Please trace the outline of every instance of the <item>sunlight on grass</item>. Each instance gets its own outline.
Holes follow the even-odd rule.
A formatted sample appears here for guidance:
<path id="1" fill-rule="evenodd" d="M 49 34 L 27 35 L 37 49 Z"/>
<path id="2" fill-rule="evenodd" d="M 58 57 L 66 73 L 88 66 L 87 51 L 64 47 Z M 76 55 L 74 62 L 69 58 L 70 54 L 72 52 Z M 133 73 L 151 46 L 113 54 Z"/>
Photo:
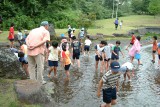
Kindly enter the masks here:
<path id="1" fill-rule="evenodd" d="M 132 29 L 137 29 L 142 27 L 151 26 L 160 26 L 160 17 L 158 16 L 157 15 L 155 19 L 154 16 L 146 15 L 130 15 L 132 16 L 123 17 L 119 17 L 119 21 L 123 20 L 123 22 L 122 29 L 118 28 L 118 30 L 115 30 L 114 24 L 114 20 L 116 19 L 110 19 L 98 20 L 94 22 L 94 26 L 93 27 L 88 29 L 88 33 L 91 35 L 96 35 L 97 33 L 101 33 L 105 35 L 110 35 L 110 36 L 114 33 L 122 34 L 126 34 Z M 7 39 L 8 35 L 8 31 L 3 31 L 2 35 L 1 33 L 0 36 L 0 42 L 5 42 L 9 41 Z M 65 29 L 55 29 L 56 33 L 56 36 L 60 36 L 61 34 L 65 34 L 66 37 L 67 35 L 67 28 Z M 78 34 L 80 30 L 81 29 L 76 29 L 76 33 L 74 34 L 78 35 Z"/>

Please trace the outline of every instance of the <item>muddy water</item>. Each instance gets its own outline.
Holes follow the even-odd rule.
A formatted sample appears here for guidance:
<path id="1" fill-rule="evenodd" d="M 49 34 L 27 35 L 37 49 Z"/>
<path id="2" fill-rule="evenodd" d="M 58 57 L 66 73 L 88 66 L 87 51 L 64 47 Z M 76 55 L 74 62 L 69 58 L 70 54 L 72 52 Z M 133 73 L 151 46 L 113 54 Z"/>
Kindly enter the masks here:
<path id="1" fill-rule="evenodd" d="M 56 103 L 56 107 L 99 107 L 99 106 L 102 102 L 102 98 L 97 98 L 96 94 L 97 88 L 98 83 L 101 77 L 100 73 L 95 71 L 95 66 L 94 53 L 93 51 L 89 57 L 85 56 L 81 56 L 81 67 L 78 71 L 76 68 L 71 67 L 70 71 L 71 75 L 70 81 L 65 81 L 65 75 L 64 70 L 58 70 L 58 79 L 52 79 L 52 80 L 55 84 L 54 95 L 52 96 Z M 118 103 L 113 107 L 160 107 L 160 70 L 157 69 L 157 62 L 154 64 L 151 63 L 152 56 L 151 55 L 151 46 L 144 46 L 141 52 L 142 54 L 142 60 L 143 66 L 141 66 L 134 72 L 135 76 L 133 77 L 131 82 L 123 82 L 123 76 L 121 76 L 120 89 L 118 95 L 117 101 Z M 121 58 L 120 63 L 122 64 L 127 61 L 129 61 L 129 58 L 127 58 L 127 53 L 128 52 L 123 49 L 126 56 L 126 58 Z M 137 61 L 135 59 L 134 63 L 135 67 L 137 65 Z M 158 60 L 157 56 L 155 60 Z"/>

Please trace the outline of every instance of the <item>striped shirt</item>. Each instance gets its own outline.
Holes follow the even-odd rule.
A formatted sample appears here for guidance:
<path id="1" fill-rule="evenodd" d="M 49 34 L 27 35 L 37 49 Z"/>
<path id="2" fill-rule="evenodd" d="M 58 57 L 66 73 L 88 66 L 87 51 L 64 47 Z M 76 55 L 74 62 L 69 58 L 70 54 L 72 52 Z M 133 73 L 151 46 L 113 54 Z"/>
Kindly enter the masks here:
<path id="1" fill-rule="evenodd" d="M 109 71 L 102 77 L 103 83 L 103 87 L 104 89 L 111 88 L 112 88 L 116 87 L 117 83 L 118 82 L 120 77 L 120 73 L 114 74 L 111 73 L 113 72 Z"/>

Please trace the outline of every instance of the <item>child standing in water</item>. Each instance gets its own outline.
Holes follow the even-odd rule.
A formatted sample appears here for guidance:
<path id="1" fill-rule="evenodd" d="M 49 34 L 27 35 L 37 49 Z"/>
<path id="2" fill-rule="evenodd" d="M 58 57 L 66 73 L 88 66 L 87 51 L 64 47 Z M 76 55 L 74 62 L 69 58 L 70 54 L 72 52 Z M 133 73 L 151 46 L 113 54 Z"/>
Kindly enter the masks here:
<path id="1" fill-rule="evenodd" d="M 62 46 L 62 51 L 63 49 L 62 54 L 62 61 L 65 71 L 66 75 L 66 79 L 69 80 L 70 75 L 69 70 L 71 64 L 70 53 L 66 48 L 67 48 L 67 45 L 65 44 L 63 45 Z"/>
<path id="2" fill-rule="evenodd" d="M 78 70 L 80 67 L 80 60 L 79 59 L 80 55 L 80 51 L 81 43 L 77 40 L 75 36 L 73 38 L 73 43 L 71 44 L 73 55 L 72 54 L 73 61 L 73 65 L 74 67 L 75 59 L 77 60 Z"/>
<path id="3" fill-rule="evenodd" d="M 124 59 L 124 55 L 122 51 L 121 52 L 121 47 L 120 46 L 121 42 L 120 41 L 116 41 L 116 45 L 112 47 L 112 53 L 111 60 L 115 60 L 118 61 L 119 59 L 119 53 L 120 51 L 123 56 Z"/>
<path id="4" fill-rule="evenodd" d="M 112 61 L 110 67 L 111 65 L 111 71 L 108 72 L 103 75 L 103 76 L 99 82 L 97 93 L 97 96 L 100 97 L 102 86 L 103 88 L 102 92 L 103 94 L 103 100 L 104 104 L 100 104 L 102 105 L 99 107 L 111 107 L 111 105 L 115 105 L 116 104 L 117 94 L 118 89 L 119 85 L 120 71 L 119 73 L 120 65 L 117 61 Z"/>
<path id="5" fill-rule="evenodd" d="M 134 58 L 136 54 L 139 54 L 140 56 L 141 44 L 140 43 L 141 37 L 139 36 L 138 35 L 132 47 L 129 51 L 129 54 L 131 58 L 131 63 L 133 63 Z M 138 60 L 138 65 L 142 65 L 140 61 L 140 58 L 136 60 Z"/>
<path id="6" fill-rule="evenodd" d="M 104 45 L 104 53 L 105 51 L 104 56 L 105 66 L 105 70 L 108 71 L 109 69 L 110 62 L 111 58 L 111 46 L 108 45 L 108 43 L 105 47 Z"/>
<path id="7" fill-rule="evenodd" d="M 158 60 L 159 58 L 158 62 L 158 66 L 160 69 L 160 42 L 158 45 L 158 50 L 157 48 L 158 54 Z"/>
<path id="8" fill-rule="evenodd" d="M 95 47 L 95 48 L 96 57 L 95 55 L 96 64 L 95 68 L 96 66 L 96 72 L 98 68 L 98 64 L 100 60 L 101 62 L 101 66 L 100 70 L 101 74 L 103 71 L 103 67 L 104 63 L 103 65 L 104 61 L 104 47 L 107 43 L 105 41 L 101 41 L 99 45 L 98 43 Z"/>
<path id="9" fill-rule="evenodd" d="M 89 55 L 90 46 L 92 43 L 90 39 L 88 38 L 90 38 L 88 34 L 86 37 L 84 49 L 84 57 L 87 50 L 87 54 Z"/>
<path id="10" fill-rule="evenodd" d="M 126 81 L 126 75 L 128 77 L 128 81 L 131 81 L 131 71 L 133 75 L 134 70 L 133 67 L 134 67 L 132 63 L 128 62 L 127 62 L 125 63 L 121 66 L 120 70 L 124 75 L 124 81 Z"/>
<path id="11" fill-rule="evenodd" d="M 54 71 L 54 77 L 57 77 L 57 73 L 58 61 L 58 57 L 60 54 L 60 48 L 58 46 L 58 42 L 52 42 L 52 46 L 50 46 L 48 50 L 49 50 L 48 64 L 50 67 L 50 69 L 48 75 L 49 79 L 51 76 L 51 72 Z"/>
<path id="12" fill-rule="evenodd" d="M 153 40 L 152 44 L 153 44 L 152 50 L 152 54 L 153 60 L 152 58 L 152 63 L 155 63 L 155 54 L 157 50 L 158 46 L 157 45 L 157 36 L 153 36 Z"/>

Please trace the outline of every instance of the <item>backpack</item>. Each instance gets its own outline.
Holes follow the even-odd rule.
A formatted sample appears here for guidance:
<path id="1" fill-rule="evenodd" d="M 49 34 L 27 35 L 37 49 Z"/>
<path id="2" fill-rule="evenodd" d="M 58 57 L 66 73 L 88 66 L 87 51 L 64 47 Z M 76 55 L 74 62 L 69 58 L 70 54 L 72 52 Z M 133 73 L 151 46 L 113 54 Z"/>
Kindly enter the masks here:
<path id="1" fill-rule="evenodd" d="M 73 48 L 73 52 L 75 53 L 79 53 L 80 51 L 80 42 L 79 41 L 75 41 L 75 43 L 74 41 L 72 46 Z"/>

